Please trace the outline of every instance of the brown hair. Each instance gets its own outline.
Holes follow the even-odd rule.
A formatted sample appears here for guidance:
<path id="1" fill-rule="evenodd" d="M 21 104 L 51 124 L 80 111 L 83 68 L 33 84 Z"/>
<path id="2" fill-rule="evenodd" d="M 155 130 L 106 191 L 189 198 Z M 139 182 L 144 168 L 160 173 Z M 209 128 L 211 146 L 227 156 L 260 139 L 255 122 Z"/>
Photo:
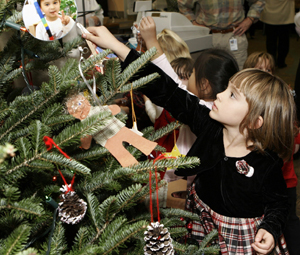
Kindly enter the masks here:
<path id="1" fill-rule="evenodd" d="M 260 52 L 255 52 L 249 55 L 244 64 L 243 69 L 248 68 L 255 68 L 255 66 L 259 63 L 263 62 L 268 61 L 270 66 L 271 72 L 274 73 L 275 67 L 275 63 L 274 59 L 272 55 L 266 52 L 262 52 L 264 51 Z"/>
<path id="2" fill-rule="evenodd" d="M 240 125 L 240 131 L 242 134 L 245 129 L 247 130 L 247 142 L 251 141 L 254 144 L 250 146 L 247 149 L 256 150 L 263 153 L 265 149 L 269 149 L 275 152 L 283 159 L 287 160 L 291 158 L 293 151 L 295 128 L 295 122 L 296 110 L 293 97 L 289 86 L 281 79 L 269 73 L 256 69 L 244 69 L 233 76 L 230 80 L 245 96 L 249 106 L 249 110 Z M 255 128 L 257 119 L 258 119 L 260 115 L 263 119 L 263 125 L 259 128 Z"/>
<path id="3" fill-rule="evenodd" d="M 193 68 L 194 62 L 192 58 L 181 57 L 175 59 L 170 63 L 175 72 L 181 80 L 182 79 L 189 79 L 193 71 Z"/>
<path id="4" fill-rule="evenodd" d="M 174 32 L 168 29 L 164 29 L 157 35 L 157 39 L 159 44 L 166 56 L 169 62 L 179 57 L 186 57 L 191 58 L 191 57 L 188 46 L 180 36 Z"/>
<path id="5" fill-rule="evenodd" d="M 211 48 L 206 50 L 205 50 L 199 55 L 194 64 L 195 78 L 196 85 L 198 92 L 199 98 L 204 99 L 215 99 L 217 94 L 223 91 L 227 88 L 228 84 L 230 78 L 239 71 L 238 65 L 235 59 L 231 53 L 227 50 L 219 48 Z M 206 95 L 205 91 L 205 87 L 203 87 L 203 80 L 207 80 L 211 89 L 211 93 Z"/>
<path id="6" fill-rule="evenodd" d="M 41 1 L 43 0 L 37 0 L 37 1 L 39 5 L 40 7 L 41 5 Z M 61 0 L 59 0 L 57 1 L 61 2 Z"/>

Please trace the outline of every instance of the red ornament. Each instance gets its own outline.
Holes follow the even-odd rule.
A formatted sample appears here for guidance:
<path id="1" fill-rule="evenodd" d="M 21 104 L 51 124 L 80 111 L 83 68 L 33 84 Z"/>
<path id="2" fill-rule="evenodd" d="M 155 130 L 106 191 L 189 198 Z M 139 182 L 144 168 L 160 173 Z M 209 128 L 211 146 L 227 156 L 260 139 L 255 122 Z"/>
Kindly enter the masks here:
<path id="1" fill-rule="evenodd" d="M 53 176 L 52 179 L 52 181 L 57 181 L 57 176 Z"/>
<path id="2" fill-rule="evenodd" d="M 192 229 L 192 223 L 188 223 L 187 226 L 188 229 Z"/>
<path id="3" fill-rule="evenodd" d="M 182 217 L 179 218 L 181 219 L 179 220 L 184 221 L 184 218 Z"/>

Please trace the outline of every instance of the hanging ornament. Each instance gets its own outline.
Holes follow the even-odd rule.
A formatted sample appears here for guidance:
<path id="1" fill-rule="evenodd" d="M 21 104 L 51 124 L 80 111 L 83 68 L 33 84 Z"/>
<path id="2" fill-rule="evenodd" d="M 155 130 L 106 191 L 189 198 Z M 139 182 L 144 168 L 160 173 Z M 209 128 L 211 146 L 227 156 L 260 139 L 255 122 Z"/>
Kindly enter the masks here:
<path id="1" fill-rule="evenodd" d="M 190 221 L 187 225 L 187 229 L 190 230 L 194 227 L 193 226 L 191 222 Z"/>
<path id="2" fill-rule="evenodd" d="M 176 142 L 171 152 L 167 152 L 162 154 L 163 155 L 166 157 L 177 158 L 181 157 L 185 157 L 185 155 L 181 154 L 176 144 Z M 173 169 L 174 168 L 170 167 L 168 168 L 166 169 L 169 170 Z"/>
<path id="3" fill-rule="evenodd" d="M 74 172 L 72 180 L 70 184 L 67 183 L 60 169 L 58 170 L 64 182 L 64 184 L 60 190 L 64 192 L 61 196 L 61 201 L 58 206 L 58 210 L 59 214 L 58 215 L 63 223 L 71 224 L 76 224 L 83 219 L 87 209 L 87 203 L 80 199 L 76 193 L 73 189 L 73 185 L 75 180 L 75 174 Z M 43 139 L 48 151 L 51 150 L 53 144 L 66 158 L 71 160 L 69 156 L 63 151 L 61 149 L 53 140 L 53 139 L 45 135 Z"/>
<path id="4" fill-rule="evenodd" d="M 87 209 L 87 203 L 80 199 L 76 193 L 73 189 L 73 185 L 75 180 L 75 174 L 74 172 L 73 178 L 71 182 L 72 183 L 68 185 L 63 175 L 59 169 L 58 170 L 64 182 L 65 183 L 60 190 L 65 193 L 61 194 L 61 199 L 58 208 L 59 216 L 62 222 L 64 222 L 68 224 L 76 224 L 83 219 Z"/>
<path id="5" fill-rule="evenodd" d="M 153 223 L 153 221 L 150 226 L 147 227 L 147 231 L 144 232 L 144 239 L 146 243 L 144 247 L 144 254 L 146 255 L 151 254 L 160 255 L 167 254 L 165 255 L 170 255 L 174 254 L 174 251 L 172 243 L 172 239 L 169 232 L 167 228 L 164 228 L 164 225 L 157 222 Z"/>
<path id="6" fill-rule="evenodd" d="M 133 92 L 133 87 L 131 83 L 130 98 L 131 96 L 131 104 L 132 120 L 133 125 L 131 129 L 134 133 L 135 133 L 141 136 L 143 136 L 143 133 L 139 131 L 137 125 L 137 121 L 135 112 L 134 107 Z"/>
<path id="7" fill-rule="evenodd" d="M 153 216 L 152 193 L 152 187 L 151 182 L 152 171 L 149 172 L 149 185 L 150 207 L 151 221 L 150 226 L 147 226 L 147 231 L 144 232 L 144 239 L 146 243 L 144 247 L 144 255 L 149 255 L 153 254 L 158 255 L 174 255 L 174 251 L 172 243 L 172 239 L 169 232 L 167 228 L 164 228 L 164 225 L 160 223 L 159 203 L 158 194 L 158 185 L 157 170 L 155 166 L 155 173 L 156 191 L 157 211 L 157 215 L 158 221 L 154 223 L 153 220 Z M 165 157 L 162 155 L 155 159 L 153 163 L 157 160 Z"/>
<path id="8" fill-rule="evenodd" d="M 83 200 L 79 198 L 75 191 L 68 191 L 68 188 L 70 188 L 70 185 L 63 185 L 61 189 L 59 189 L 63 192 L 67 192 L 61 195 L 61 199 L 58 208 L 58 217 L 59 215 L 61 221 L 66 223 L 69 224 L 76 224 L 82 220 L 86 212 L 87 208 L 87 203 L 83 201 Z"/>
<path id="9" fill-rule="evenodd" d="M 52 179 L 52 181 L 57 181 L 57 176 L 53 176 Z"/>
<path id="10" fill-rule="evenodd" d="M 185 157 L 185 155 L 180 153 L 180 152 L 177 146 L 176 141 L 176 132 L 174 129 L 174 146 L 171 152 L 166 152 L 162 154 L 166 157 L 177 158 L 181 157 Z M 170 168 L 171 167 L 167 168 L 167 171 L 173 169 L 172 167 Z M 178 120 L 177 123 L 178 125 Z"/>

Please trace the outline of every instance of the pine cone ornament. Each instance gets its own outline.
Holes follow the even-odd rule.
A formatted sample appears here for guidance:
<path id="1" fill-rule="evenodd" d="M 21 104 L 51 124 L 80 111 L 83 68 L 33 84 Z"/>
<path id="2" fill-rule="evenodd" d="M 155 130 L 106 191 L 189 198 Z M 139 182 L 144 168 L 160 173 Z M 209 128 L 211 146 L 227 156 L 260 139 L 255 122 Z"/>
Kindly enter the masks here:
<path id="1" fill-rule="evenodd" d="M 160 222 L 151 223 L 151 224 L 152 225 L 147 227 L 148 231 L 145 231 L 144 234 L 145 235 L 144 239 L 146 242 L 146 244 L 144 248 L 144 255 L 153 255 L 151 254 L 160 255 L 174 255 L 174 251 L 172 243 L 172 239 L 169 232 L 167 228 L 164 228 L 164 225 L 159 223 Z"/>
<path id="2" fill-rule="evenodd" d="M 75 191 L 70 191 L 67 193 L 63 193 L 61 196 L 61 201 L 59 204 L 58 208 L 59 214 L 58 214 L 62 222 L 64 222 L 68 224 L 76 224 L 83 219 L 87 209 L 87 203 L 83 201 L 83 200 L 79 198 Z M 64 192 L 68 189 L 63 184 L 63 188 L 59 189 L 63 192 Z"/>

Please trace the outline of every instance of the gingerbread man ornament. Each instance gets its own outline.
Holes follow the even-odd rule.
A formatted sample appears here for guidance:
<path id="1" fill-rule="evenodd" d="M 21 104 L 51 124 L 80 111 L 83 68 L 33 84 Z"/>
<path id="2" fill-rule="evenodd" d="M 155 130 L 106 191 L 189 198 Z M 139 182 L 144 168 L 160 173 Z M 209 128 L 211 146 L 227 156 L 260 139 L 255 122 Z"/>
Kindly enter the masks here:
<path id="1" fill-rule="evenodd" d="M 149 155 L 154 148 L 156 147 L 157 143 L 150 141 L 139 135 L 134 132 L 126 127 L 124 123 L 119 120 L 115 117 L 113 117 L 106 122 L 103 128 L 91 136 L 88 136 L 81 138 L 81 146 L 85 149 L 89 149 L 91 144 L 92 138 L 94 138 L 96 142 L 106 148 L 118 161 L 123 167 L 125 167 L 137 164 L 138 162 L 124 147 L 122 143 L 126 142 L 130 144 L 138 149 L 146 155 Z M 106 111 L 111 111 L 112 115 L 115 115 L 120 112 L 120 107 L 116 105 L 104 106 L 91 106 L 88 100 L 81 94 L 77 94 L 72 96 L 67 100 L 66 104 L 68 112 L 74 117 L 83 121 L 89 117 L 101 112 Z"/>

